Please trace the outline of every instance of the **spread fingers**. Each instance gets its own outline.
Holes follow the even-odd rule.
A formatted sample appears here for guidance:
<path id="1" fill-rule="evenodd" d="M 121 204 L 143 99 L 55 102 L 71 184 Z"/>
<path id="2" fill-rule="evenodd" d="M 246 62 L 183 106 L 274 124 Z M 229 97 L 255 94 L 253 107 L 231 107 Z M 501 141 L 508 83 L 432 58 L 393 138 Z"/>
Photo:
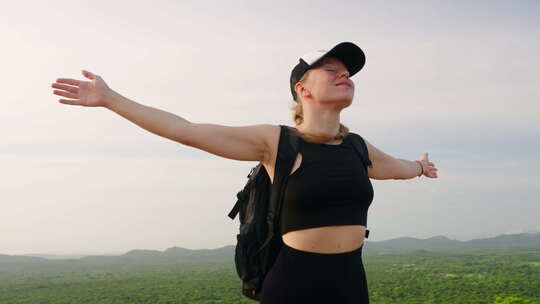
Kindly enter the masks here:
<path id="1" fill-rule="evenodd" d="M 70 98 L 77 99 L 79 95 L 71 93 L 63 91 L 55 90 L 54 89 L 54 94 Z"/>
<path id="2" fill-rule="evenodd" d="M 71 84 L 69 85 L 74 85 L 78 86 L 81 82 L 81 81 L 75 79 L 65 78 L 59 78 L 55 81 L 59 83 Z"/>
<path id="3" fill-rule="evenodd" d="M 61 84 L 57 83 L 53 83 L 52 86 L 54 88 L 60 89 L 76 94 L 78 93 L 78 87 L 66 85 Z"/>

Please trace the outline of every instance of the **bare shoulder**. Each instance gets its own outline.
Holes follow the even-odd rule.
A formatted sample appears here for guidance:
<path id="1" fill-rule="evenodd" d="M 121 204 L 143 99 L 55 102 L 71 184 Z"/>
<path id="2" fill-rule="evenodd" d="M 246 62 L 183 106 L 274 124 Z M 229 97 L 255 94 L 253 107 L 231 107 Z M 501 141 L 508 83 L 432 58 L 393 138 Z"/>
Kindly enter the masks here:
<path id="1" fill-rule="evenodd" d="M 369 142 L 367 139 L 363 138 L 368 150 L 369 157 L 372 163 L 372 168 L 368 168 L 368 175 L 370 178 L 383 180 L 392 178 L 394 176 L 395 168 L 397 161 L 394 157 L 382 151 Z"/>
<path id="2" fill-rule="evenodd" d="M 387 154 L 382 151 L 376 147 L 364 137 L 363 138 L 363 139 L 366 144 L 368 151 L 370 160 L 375 161 L 375 162 L 383 160 L 386 158 L 390 157 L 391 156 Z"/>
<path id="3" fill-rule="evenodd" d="M 210 123 L 190 123 L 181 129 L 174 132 L 179 135 L 174 139 L 181 143 L 225 158 L 244 161 L 252 161 L 267 162 L 267 159 L 271 159 L 272 154 L 276 141 L 279 136 L 280 127 L 269 124 L 262 124 L 243 126 L 228 126 Z"/>

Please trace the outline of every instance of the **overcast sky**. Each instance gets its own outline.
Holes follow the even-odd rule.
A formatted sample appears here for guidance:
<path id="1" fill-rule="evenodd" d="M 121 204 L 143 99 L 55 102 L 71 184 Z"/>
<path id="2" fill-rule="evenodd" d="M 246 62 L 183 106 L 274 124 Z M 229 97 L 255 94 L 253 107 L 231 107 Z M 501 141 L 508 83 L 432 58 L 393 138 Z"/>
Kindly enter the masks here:
<path id="1" fill-rule="evenodd" d="M 80 71 L 84 68 L 101 76 L 112 89 L 137 102 L 173 113 L 191 121 L 237 126 L 264 123 L 293 125 L 290 110 L 292 103 L 288 83 L 290 72 L 302 54 L 319 49 L 328 49 L 341 41 L 352 41 L 365 50 L 366 67 L 352 78 L 356 85 L 354 103 L 342 112 L 341 122 L 385 152 L 397 158 L 416 160 L 426 151 L 438 169 L 438 179 L 371 180 L 376 194 L 368 214 L 369 242 L 405 236 L 424 238 L 441 235 L 461 240 L 511 233 L 540 231 L 540 159 L 540 18 L 539 1 L 332 1 L 144 1 L 69 1 L 12 1 L 4 5 L 0 13 L 2 109 L 0 113 L 0 254 L 107 252 L 123 253 L 132 249 L 164 250 L 175 245 L 191 249 L 214 248 L 236 244 L 239 222 L 227 217 L 250 169 L 258 163 L 229 160 L 152 134 L 105 108 L 90 108 L 61 104 L 50 86 L 59 76 L 85 80 Z"/>

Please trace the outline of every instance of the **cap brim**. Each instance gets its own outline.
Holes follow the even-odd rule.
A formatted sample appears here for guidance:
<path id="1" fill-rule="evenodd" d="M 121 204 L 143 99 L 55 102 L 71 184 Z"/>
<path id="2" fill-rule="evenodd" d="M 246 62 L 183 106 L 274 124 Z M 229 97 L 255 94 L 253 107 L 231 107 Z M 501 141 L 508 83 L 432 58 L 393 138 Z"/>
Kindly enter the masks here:
<path id="1" fill-rule="evenodd" d="M 362 69 L 366 61 L 364 52 L 356 45 L 350 42 L 342 42 L 335 46 L 320 58 L 311 65 L 312 66 L 316 65 L 323 59 L 327 57 L 335 57 L 343 62 L 347 68 L 349 72 L 349 76 L 351 77 L 355 74 Z"/>

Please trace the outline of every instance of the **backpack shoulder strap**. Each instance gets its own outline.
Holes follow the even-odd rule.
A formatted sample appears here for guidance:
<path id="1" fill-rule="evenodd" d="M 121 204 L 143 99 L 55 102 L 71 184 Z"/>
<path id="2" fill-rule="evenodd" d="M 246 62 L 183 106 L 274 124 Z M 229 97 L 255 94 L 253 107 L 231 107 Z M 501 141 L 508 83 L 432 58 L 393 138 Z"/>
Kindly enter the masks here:
<path id="1" fill-rule="evenodd" d="M 285 177 L 286 177 L 292 168 L 300 143 L 299 138 L 295 136 L 294 131 L 291 127 L 283 125 L 279 125 L 281 130 L 278 145 L 277 156 L 276 160 L 274 177 L 274 181 L 281 181 Z M 290 164 L 292 167 L 288 168 Z"/>
<path id="2" fill-rule="evenodd" d="M 292 168 L 288 168 L 290 158 L 295 156 L 295 151 L 298 151 L 300 142 L 298 137 L 293 135 L 294 132 L 292 128 L 284 125 L 280 125 L 280 133 L 278 145 L 277 157 L 275 167 L 274 180 L 278 181 L 283 177 L 284 171 L 289 172 Z M 233 221 L 240 210 L 240 205 L 241 201 L 246 200 L 249 195 L 249 189 L 254 185 L 258 175 L 260 174 L 264 174 L 266 183 L 272 188 L 273 186 L 270 181 L 268 173 L 260 161 L 256 166 L 252 168 L 247 177 L 248 181 L 242 190 L 237 193 L 237 201 L 228 215 Z"/>
<path id="3" fill-rule="evenodd" d="M 367 167 L 373 168 L 372 163 L 369 158 L 369 155 L 367 147 L 362 137 L 356 133 L 350 132 L 349 131 L 349 135 L 351 139 L 351 141 L 355 149 L 360 156 L 367 171 Z"/>
<path id="4" fill-rule="evenodd" d="M 292 169 L 301 142 L 298 137 L 294 134 L 294 130 L 290 127 L 284 125 L 280 125 L 280 135 L 278 143 L 278 147 L 273 182 L 270 186 L 270 199 L 268 207 L 267 216 L 268 233 L 266 241 L 260 246 L 259 250 L 262 250 L 272 239 L 277 231 L 278 226 L 276 222 L 278 219 L 282 201 L 283 190 L 290 172 Z"/>
<path id="5" fill-rule="evenodd" d="M 366 172 L 368 167 L 373 168 L 371 160 L 370 162 L 367 146 L 365 142 L 361 136 L 355 133 L 351 132 L 350 131 L 348 137 L 350 137 L 352 143 L 355 149 L 360 156 L 363 162 L 366 169 Z M 366 228 L 365 234 L 365 238 L 369 237 L 370 230 Z"/>

